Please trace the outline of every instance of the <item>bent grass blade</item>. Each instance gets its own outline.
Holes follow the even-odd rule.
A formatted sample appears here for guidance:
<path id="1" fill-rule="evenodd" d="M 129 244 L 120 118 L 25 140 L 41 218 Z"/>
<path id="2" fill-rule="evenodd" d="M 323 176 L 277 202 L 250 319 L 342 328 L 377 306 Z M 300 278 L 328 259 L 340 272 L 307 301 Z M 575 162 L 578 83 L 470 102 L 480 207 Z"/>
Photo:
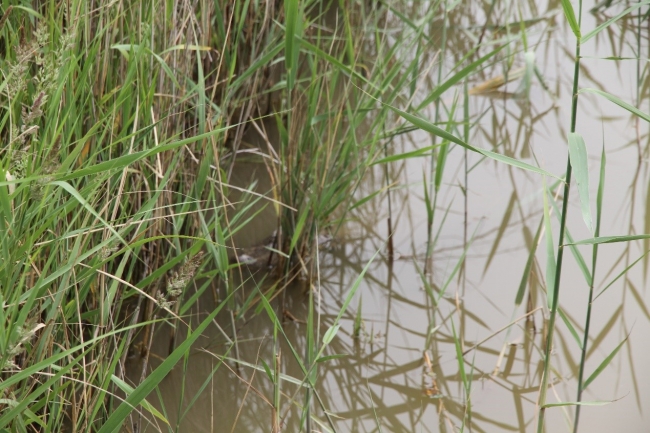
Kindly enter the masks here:
<path id="1" fill-rule="evenodd" d="M 426 120 L 419 117 L 396 108 L 382 102 L 386 106 L 400 116 L 417 127 L 425 131 L 449 141 L 457 144 L 473 152 L 480 154 L 489 158 L 509 165 L 553 178 L 560 179 L 559 177 L 547 171 L 507 156 L 473 146 L 467 143 L 441 128 Z"/>

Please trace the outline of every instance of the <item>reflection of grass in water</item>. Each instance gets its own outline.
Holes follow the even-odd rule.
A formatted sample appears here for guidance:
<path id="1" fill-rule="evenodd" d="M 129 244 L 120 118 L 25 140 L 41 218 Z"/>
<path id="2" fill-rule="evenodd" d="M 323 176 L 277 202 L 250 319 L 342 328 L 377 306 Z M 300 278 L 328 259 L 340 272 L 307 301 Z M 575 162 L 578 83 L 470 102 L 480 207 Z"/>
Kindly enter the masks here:
<path id="1" fill-rule="evenodd" d="M 629 237 L 593 241 L 591 267 L 572 246 L 590 292 L 585 329 L 558 303 L 564 238 L 548 246 L 546 274 L 534 255 L 539 241 L 553 230 L 553 214 L 561 217 L 561 234 L 569 207 L 567 184 L 559 210 L 549 187 L 543 225 L 533 235 L 525 222 L 531 217 L 515 188 L 499 227 L 470 236 L 470 173 L 494 162 L 538 173 L 558 174 L 538 167 L 528 142 L 536 125 L 555 109 L 536 114 L 526 100 L 534 83 L 551 93 L 531 54 L 554 19 L 530 4 L 515 12 L 494 0 L 490 13 L 477 5 L 343 2 L 342 8 L 326 8 L 322 2 L 245 2 L 237 0 L 198 5 L 146 2 L 72 2 L 6 9 L 0 19 L 5 46 L 3 66 L 3 182 L 0 186 L 2 326 L 0 349 L 5 404 L 0 413 L 0 427 L 18 431 L 45 430 L 107 431 L 119 427 L 136 408 L 166 431 L 171 412 L 186 413 L 187 408 L 148 404 L 156 400 L 152 393 L 177 363 L 190 374 L 191 345 L 212 322 L 210 315 L 186 328 L 200 296 L 213 296 L 223 310 L 217 330 L 227 343 L 225 350 L 212 352 L 214 362 L 196 390 L 181 385 L 182 401 L 193 407 L 204 389 L 223 392 L 212 379 L 226 369 L 268 409 L 274 431 L 280 431 L 288 420 L 305 429 L 336 430 L 341 423 L 329 412 L 336 392 L 355 386 L 338 412 L 357 431 L 367 425 L 411 432 L 438 412 L 440 430 L 514 428 L 529 424 L 534 388 L 558 380 L 550 363 L 556 313 L 570 332 L 558 335 L 564 363 L 578 368 L 578 397 L 615 358 L 622 344 L 600 357 L 593 372 L 584 367 L 614 327 L 609 324 L 589 339 L 598 243 L 633 240 Z M 551 309 L 545 345 L 526 332 L 522 349 L 509 352 L 500 385 L 517 398 L 517 424 L 491 419 L 473 406 L 472 392 L 479 378 L 494 373 L 479 369 L 481 356 L 506 357 L 506 351 L 469 343 L 468 327 L 490 328 L 480 313 L 466 310 L 461 297 L 451 297 L 455 285 L 466 295 L 468 260 L 479 242 L 492 242 L 483 272 L 488 272 L 513 224 L 527 231 L 527 260 L 507 332 L 533 315 L 545 286 Z M 413 270 L 426 290 L 418 301 L 398 292 L 392 266 L 405 264 L 394 254 L 385 279 L 367 252 L 383 251 L 385 234 L 403 230 L 403 218 L 418 219 L 406 205 L 408 190 L 399 183 L 413 159 L 429 162 L 422 178 L 429 244 L 422 254 L 420 240 L 413 239 Z M 283 279 L 271 286 L 238 284 L 245 274 L 230 260 L 236 256 L 234 237 L 253 230 L 255 215 L 274 218 Z M 374 235 L 344 257 L 347 271 L 321 264 L 316 238 L 324 230 L 337 231 L 352 209 Z M 162 319 L 175 327 L 166 359 L 140 383 L 125 384 L 123 364 L 135 339 L 145 364 Z M 385 321 L 379 324 L 364 316 L 360 299 L 356 313 L 346 310 L 363 282 L 389 298 Z M 422 356 L 405 365 L 391 358 L 385 349 L 394 330 L 423 339 Z M 249 342 L 240 331 L 254 313 L 269 318 L 269 342 L 262 356 L 246 359 Z M 297 318 L 295 335 L 288 335 L 285 320 L 294 320 L 283 289 L 301 278 L 307 295 L 305 317 Z M 475 102 L 469 95 L 510 82 L 519 86 L 514 92 L 524 123 L 495 97 Z M 271 182 L 255 190 L 248 173 L 236 173 L 236 160 L 252 153 Z M 390 320 L 393 304 L 407 304 L 428 318 L 422 329 Z M 628 247 L 620 257 L 626 272 L 606 270 L 613 281 L 623 277 L 626 288 L 648 317 L 639 289 L 625 276 L 635 262 Z M 447 247 L 448 268 L 436 263 L 447 227 L 462 219 L 462 247 Z M 588 166 L 577 136 L 572 136 L 575 151 L 568 166 L 584 184 Z M 597 198 L 581 212 L 596 208 L 595 237 L 599 236 L 604 184 L 604 154 Z M 641 111 L 600 90 L 582 90 L 609 100 L 643 120 L 650 119 Z M 355 348 L 345 336 L 350 323 L 358 339 L 364 322 L 374 337 Z M 457 360 L 454 373 L 438 357 L 452 344 Z M 430 144 L 411 143 L 413 125 L 427 132 Z M 464 198 L 462 211 L 444 203 L 452 189 Z M 615 42 L 614 24 L 629 23 L 625 14 L 601 32 Z M 411 404 L 391 404 L 385 390 L 408 397 Z M 213 280 L 183 294 L 196 274 Z M 452 163 L 462 161 L 462 180 L 455 185 Z M 337 301 L 335 313 L 325 314 L 324 295 Z M 628 328 L 622 308 L 609 319 Z M 508 17 L 496 27 L 484 15 Z M 365 383 L 363 365 L 377 370 Z M 524 386 L 511 371 L 521 364 Z M 238 413 L 232 427 L 250 422 Z M 388 215 L 379 201 L 390 194 Z M 519 127 L 513 135 L 507 124 L 515 119 Z M 530 315 L 514 316 L 522 304 Z M 547 386 L 541 386 L 540 403 L 544 405 Z M 580 201 L 588 200 L 584 189 L 577 188 Z M 485 138 L 493 148 L 476 145 Z M 128 395 L 126 405 L 115 394 Z M 644 77 L 637 75 L 639 94 Z M 540 372 L 536 360 L 546 359 Z"/>
<path id="2" fill-rule="evenodd" d="M 573 345 L 573 350 L 577 347 L 583 347 L 583 360 L 577 363 L 582 368 L 585 364 L 584 358 L 587 353 L 588 329 L 583 331 L 575 325 L 575 321 L 557 306 L 557 302 L 559 293 L 554 294 L 552 290 L 549 294 L 550 305 L 554 322 L 555 312 L 559 312 L 562 319 L 565 325 L 571 332 L 572 338 L 567 341 L 560 335 L 562 345 L 564 349 L 563 354 L 569 364 L 576 364 L 572 357 L 571 349 L 567 349 L 567 345 Z M 585 264 L 585 260 L 582 258 L 578 249 L 571 247 L 571 251 L 576 257 L 584 275 L 587 284 L 593 291 L 593 276 L 595 272 L 596 261 L 594 259 L 591 271 Z M 591 382 L 594 378 L 604 370 L 612 360 L 614 355 L 620 350 L 621 345 L 617 345 L 611 353 L 611 354 L 605 357 L 600 366 L 596 369 L 594 373 L 585 383 Z M 537 277 L 532 273 L 537 265 L 533 261 L 529 260 L 529 265 L 527 265 L 521 287 L 525 289 L 529 280 Z M 643 113 L 629 106 L 622 102 L 617 98 L 610 95 L 603 95 L 608 99 L 627 109 L 635 115 L 645 119 Z M 426 122 L 416 123 L 420 120 L 413 118 L 414 123 L 431 133 L 441 135 L 444 131 L 434 128 L 435 125 Z M 599 183 L 599 195 L 596 204 L 597 211 L 596 215 L 599 222 L 600 220 L 601 211 L 602 205 L 602 187 L 604 184 L 603 177 L 601 172 Z M 580 166 L 579 161 L 572 161 L 571 169 L 574 166 L 579 167 L 575 171 L 578 175 L 578 182 L 580 182 L 580 176 L 586 174 L 586 166 Z M 556 277 L 558 282 L 555 287 L 559 289 L 559 272 L 557 265 L 550 265 L 550 271 L 551 281 Z M 602 239 L 595 242 L 596 245 L 601 242 L 610 241 L 627 241 L 637 239 L 643 239 L 645 236 L 637 237 L 631 236 L 629 237 L 623 237 L 613 240 Z M 400 156 L 392 157 L 390 161 L 396 161 L 401 158 L 421 157 L 416 153 L 412 152 L 408 152 Z M 506 213 L 502 227 L 505 229 L 508 225 L 507 221 L 511 216 L 512 206 L 509 206 Z M 520 305 L 524 298 L 525 291 L 520 290 L 515 304 Z M 550 351 L 552 346 L 549 339 L 545 345 L 547 352 L 545 359 L 550 360 Z M 498 241 L 501 235 L 499 235 L 492 251 L 489 256 L 494 257 L 494 252 L 497 251 Z M 556 213 L 559 215 L 566 215 L 567 206 L 565 201 L 564 209 Z M 602 336 L 608 333 L 612 326 L 605 326 Z M 588 197 L 580 191 L 580 198 L 582 202 Z M 537 241 L 531 243 L 532 253 L 536 247 Z M 547 334 L 550 339 L 553 335 L 553 328 Z M 550 362 L 545 363 L 545 370 L 550 367 Z M 425 192 L 425 203 L 431 203 L 427 198 Z M 568 193 L 566 190 L 562 197 L 568 197 Z M 584 335 L 584 342 L 580 342 L 583 337 L 578 334 Z M 554 248 L 551 243 L 550 251 L 553 251 Z M 427 205 L 427 210 L 432 209 L 430 205 Z M 528 311 L 534 311 L 531 305 Z M 626 254 L 629 254 L 630 249 L 626 249 Z M 591 36 L 588 32 L 585 38 Z M 548 227 L 547 233 L 551 228 L 550 224 Z M 565 243 L 560 239 L 560 245 Z M 594 257 L 596 256 L 596 250 L 594 249 Z M 547 211 L 547 220 L 550 219 Z M 559 248 L 561 253 L 564 248 Z M 534 258 L 534 253 L 529 256 Z M 555 262 L 551 258 L 550 263 Z M 464 310 L 462 314 L 467 314 Z M 617 316 L 612 316 L 613 320 Z M 548 378 L 549 374 L 544 374 Z M 542 388 L 546 391 L 546 386 Z M 408 121 L 412 119 L 407 117 Z M 599 231 L 596 231 L 596 237 Z M 569 235 L 567 234 L 568 239 L 570 239 Z M 515 165 L 513 162 L 507 161 L 511 163 Z M 437 208 L 433 205 L 433 209 Z M 643 305 L 641 301 L 639 305 Z M 637 298 L 641 299 L 638 295 Z M 604 155 L 602 160 L 604 161 Z M 529 296 L 529 300 L 532 298 Z M 573 403 L 567 403 L 570 405 Z M 539 424 L 541 425 L 541 419 Z"/>

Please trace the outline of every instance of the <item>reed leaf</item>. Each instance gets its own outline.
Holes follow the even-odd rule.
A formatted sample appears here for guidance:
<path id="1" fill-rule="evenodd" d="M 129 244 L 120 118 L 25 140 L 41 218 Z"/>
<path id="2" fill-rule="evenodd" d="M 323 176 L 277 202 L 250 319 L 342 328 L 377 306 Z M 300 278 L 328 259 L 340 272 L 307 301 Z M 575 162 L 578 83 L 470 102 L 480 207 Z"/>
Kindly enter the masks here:
<path id="1" fill-rule="evenodd" d="M 441 128 L 428 121 L 398 109 L 387 104 L 384 104 L 390 109 L 417 127 L 425 131 L 449 141 L 457 144 L 469 150 L 480 154 L 494 160 L 519 168 L 554 178 L 558 177 L 542 169 L 520 161 L 510 157 L 486 150 L 472 146 Z"/>
<path id="2" fill-rule="evenodd" d="M 592 30 L 583 35 L 581 41 L 582 44 L 586 43 L 587 41 L 596 36 L 602 31 L 611 25 L 617 22 L 622 18 L 632 12 L 646 5 L 650 5 L 650 1 L 641 1 L 629 7 L 618 14 L 602 23 Z"/>
<path id="3" fill-rule="evenodd" d="M 598 89 L 592 88 L 580 89 L 579 93 L 592 93 L 601 96 L 618 105 L 634 115 L 646 121 L 646 122 L 650 122 L 650 115 L 644 112 L 630 104 L 611 94 L 607 92 Z"/>
<path id="4" fill-rule="evenodd" d="M 576 18 L 575 12 L 570 0 L 560 0 L 564 13 L 566 19 L 569 24 L 571 29 L 578 40 L 582 39 L 581 38 L 581 33 L 579 24 Z"/>
<path id="5" fill-rule="evenodd" d="M 299 0 L 284 0 L 286 26 L 285 27 L 285 65 L 287 72 L 287 85 L 289 90 L 293 90 L 297 75 L 297 59 L 299 47 L 297 43 L 300 31 L 300 22 L 301 18 L 299 12 Z"/>
<path id="6" fill-rule="evenodd" d="M 543 212 L 546 246 L 546 283 L 547 305 L 550 311 L 552 311 L 555 304 L 554 300 L 555 292 L 556 263 L 554 245 L 552 233 L 552 228 L 550 220 L 550 213 L 548 201 L 549 201 L 547 191 L 545 177 L 543 181 L 544 186 L 543 191 L 543 201 L 544 205 Z"/>
<path id="7" fill-rule="evenodd" d="M 604 370 L 611 362 L 618 352 L 627 341 L 629 337 L 629 334 L 624 340 L 620 342 L 612 352 L 605 358 L 588 378 L 584 381 L 583 389 L 586 389 Z"/>
<path id="8" fill-rule="evenodd" d="M 590 233 L 594 233 L 593 228 L 591 212 L 591 205 L 589 191 L 588 160 L 586 146 L 584 140 L 580 134 L 574 133 L 569 133 L 568 143 L 570 159 L 578 189 L 583 219 Z"/>

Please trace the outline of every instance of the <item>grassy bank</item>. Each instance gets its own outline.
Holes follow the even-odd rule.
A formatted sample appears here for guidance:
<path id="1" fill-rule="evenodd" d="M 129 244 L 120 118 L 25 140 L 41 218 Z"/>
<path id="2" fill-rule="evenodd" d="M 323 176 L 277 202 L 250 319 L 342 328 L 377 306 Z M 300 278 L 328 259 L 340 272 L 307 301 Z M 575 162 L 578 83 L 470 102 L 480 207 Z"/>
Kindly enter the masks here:
<path id="1" fill-rule="evenodd" d="M 2 323 L 3 409 L 0 426 L 15 431 L 109 431 L 125 418 L 113 394 L 129 392 L 123 383 L 125 358 L 136 334 L 150 331 L 159 317 L 180 318 L 195 298 L 181 305 L 185 288 L 196 275 L 219 281 L 223 305 L 233 316 L 247 299 L 238 298 L 232 272 L 237 272 L 235 234 L 244 232 L 256 214 L 272 207 L 278 235 L 274 245 L 281 273 L 289 279 L 313 272 L 309 260 L 319 233 L 336 229 L 368 162 L 374 158 L 387 112 L 374 101 L 386 87 L 385 65 L 364 65 L 360 46 L 368 45 L 366 26 L 379 23 L 358 21 L 358 15 L 378 20 L 381 14 L 362 13 L 363 4 L 351 3 L 342 9 L 325 3 L 235 2 L 56 2 L 6 6 L 2 11 L 2 209 Z M 240 184 L 230 182 L 239 160 L 255 160 L 271 179 L 265 190 L 256 188 L 253 173 L 239 173 Z M 170 359 L 177 359 L 201 331 L 196 329 Z M 142 389 L 151 390 L 171 365 L 162 368 Z M 143 398 L 131 392 L 136 405 Z M 250 145 L 253 134 L 261 146 Z"/>

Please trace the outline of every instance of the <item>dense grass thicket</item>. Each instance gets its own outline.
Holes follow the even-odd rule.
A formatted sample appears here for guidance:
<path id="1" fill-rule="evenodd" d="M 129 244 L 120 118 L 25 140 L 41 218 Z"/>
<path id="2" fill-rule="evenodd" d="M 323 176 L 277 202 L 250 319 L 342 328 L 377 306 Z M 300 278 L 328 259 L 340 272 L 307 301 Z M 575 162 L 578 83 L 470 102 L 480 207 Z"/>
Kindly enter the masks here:
<path id="1" fill-rule="evenodd" d="M 445 285 L 433 284 L 431 262 L 439 220 L 448 216 L 436 206 L 448 154 L 453 148 L 533 173 L 545 188 L 543 217 L 529 259 L 545 233 L 548 325 L 540 389 L 538 431 L 543 431 L 547 390 L 553 370 L 549 360 L 561 291 L 560 282 L 571 181 L 576 177 L 584 221 L 593 236 L 593 267 L 582 264 L 587 284 L 593 289 L 598 243 L 631 240 L 626 237 L 598 238 L 606 158 L 599 173 L 598 198 L 589 197 L 586 144 L 576 131 L 577 97 L 587 91 L 607 99 L 645 121 L 648 115 L 603 90 L 580 89 L 580 45 L 643 6 L 634 4 L 595 29 L 581 29 L 582 4 L 565 0 L 542 15 L 570 28 L 576 39 L 575 72 L 566 173 L 547 173 L 529 154 L 518 159 L 497 147 L 489 149 L 471 144 L 472 130 L 480 120 L 470 116 L 469 96 L 503 84 L 486 82 L 485 69 L 497 66 L 523 82 L 516 96 L 525 100 L 533 82 L 546 84 L 529 51 L 526 19 L 493 26 L 495 14 L 512 12 L 495 0 L 472 8 L 459 2 L 395 2 L 352 0 L 199 0 L 195 1 L 127 0 L 1 2 L 0 7 L 0 415 L 0 431 L 132 431 L 127 419 L 134 412 L 157 422 L 161 431 L 178 431 L 165 412 L 149 404 L 157 386 L 176 365 L 187 360 L 192 345 L 218 315 L 229 317 L 233 350 L 216 359 L 237 367 L 237 329 L 244 316 L 264 315 L 271 321 L 277 362 L 245 366 L 268 378 L 274 389 L 265 399 L 271 409 L 268 430 L 281 432 L 287 412 L 296 411 L 304 431 L 337 429 L 316 385 L 318 366 L 337 357 L 326 351 L 368 267 L 363 268 L 331 323 L 322 323 L 317 306 L 319 236 L 336 234 L 350 212 L 381 196 L 395 207 L 388 175 L 393 164 L 415 157 L 428 161 L 423 192 L 428 231 L 421 275 L 424 286 L 438 302 L 463 265 L 462 257 Z M 239 252 L 269 235 L 254 226 L 260 217 L 272 220 L 273 236 L 267 255 L 275 265 L 268 284 L 243 291 Z M 167 356 L 139 384 L 127 381 L 127 358 L 135 352 L 147 356 L 153 331 L 164 322 L 179 329 Z M 308 310 L 302 347 L 292 345 L 283 330 L 282 309 L 274 303 L 295 280 L 303 283 Z M 417 128 L 431 134 L 431 146 L 400 154 L 391 147 L 395 138 Z M 458 428 L 471 424 L 471 374 L 457 338 L 459 369 L 466 393 Z M 378 167 L 387 174 L 385 184 L 362 198 L 357 193 L 366 173 Z M 198 321 L 188 319 L 195 301 L 212 290 L 218 305 Z M 286 378 L 280 360 L 280 346 L 301 372 L 301 377 Z M 589 315 L 583 330 L 573 329 L 585 359 L 589 343 Z M 386 242 L 379 250 L 392 260 L 394 222 L 389 217 Z M 578 400 L 587 384 L 612 360 L 610 356 L 591 377 L 581 367 Z M 559 231 L 551 221 L 556 198 L 550 191 L 559 186 Z M 448 53 L 451 33 L 464 37 L 453 56 Z M 513 69 L 514 55 L 525 58 L 523 69 Z M 299 390 L 289 397 L 282 386 L 288 382 Z"/>
<path id="2" fill-rule="evenodd" d="M 386 113 L 372 97 L 379 97 L 399 71 L 399 65 L 364 62 L 365 50 L 386 50 L 379 38 L 373 48 L 366 28 L 380 29 L 380 14 L 366 12 L 364 3 L 350 2 L 341 7 L 323 2 L 230 1 L 172 2 L 148 1 L 3 3 L 0 36 L 2 56 L 2 186 L 0 190 L 2 206 L 1 313 L 0 363 L 3 369 L 1 426 L 16 431 L 112 431 L 130 410 L 112 397 L 119 388 L 123 394 L 124 363 L 134 335 L 158 317 L 180 317 L 188 308 L 179 302 L 188 283 L 197 275 L 217 282 L 227 310 L 243 309 L 232 277 L 238 266 L 234 239 L 263 208 L 272 208 L 277 230 L 274 244 L 282 288 L 292 278 L 311 275 L 310 252 L 319 233 L 337 227 L 368 162 L 375 157 Z M 252 174 L 243 173 L 242 185 L 230 184 L 237 160 L 255 160 L 271 179 L 270 190 L 256 191 Z M 263 146 L 253 146 L 245 140 L 254 130 Z M 165 373 L 164 369 L 145 388 L 148 392 Z M 136 406 L 143 399 L 132 393 Z"/>

